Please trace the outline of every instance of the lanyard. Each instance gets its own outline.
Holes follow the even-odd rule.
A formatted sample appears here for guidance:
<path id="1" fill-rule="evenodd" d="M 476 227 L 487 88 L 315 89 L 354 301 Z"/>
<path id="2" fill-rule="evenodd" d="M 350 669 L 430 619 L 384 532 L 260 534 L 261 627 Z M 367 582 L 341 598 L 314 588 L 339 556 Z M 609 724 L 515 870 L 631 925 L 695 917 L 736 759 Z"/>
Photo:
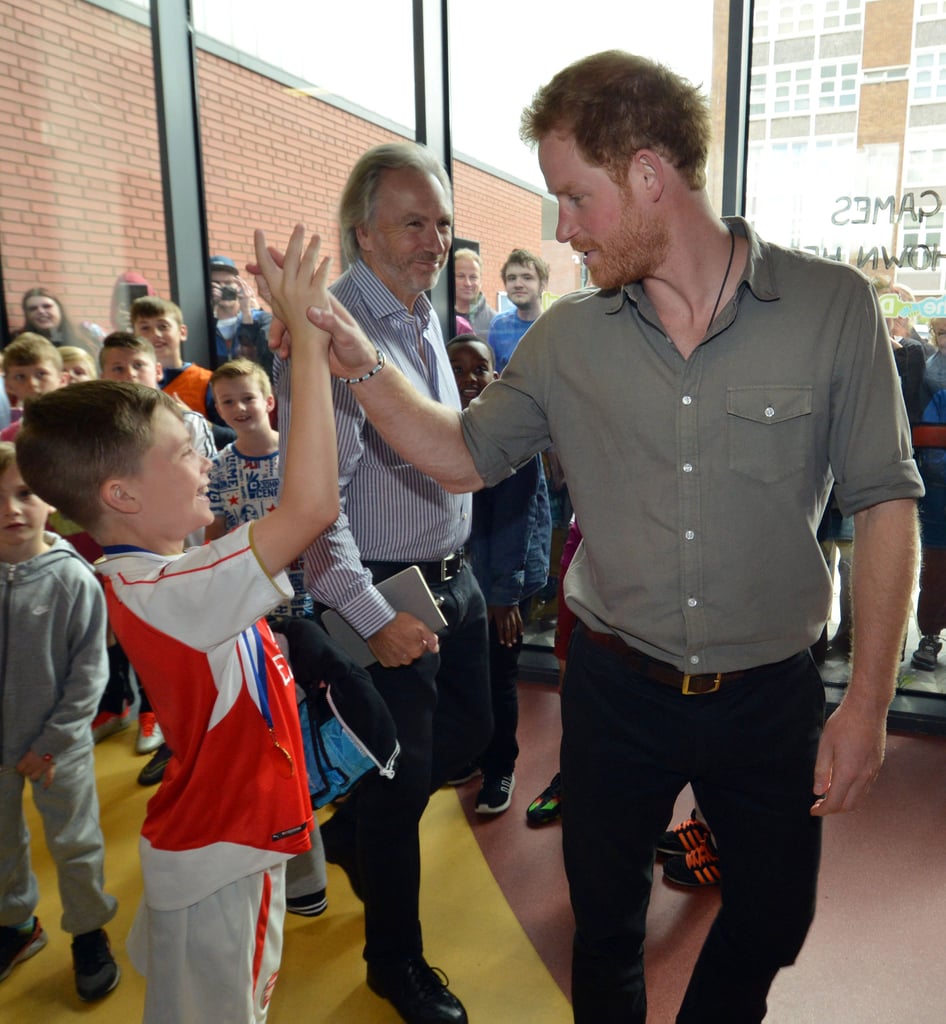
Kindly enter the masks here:
<path id="1" fill-rule="evenodd" d="M 291 778 L 294 774 L 294 763 L 292 755 L 277 739 L 268 696 L 268 686 L 263 644 L 262 638 L 258 627 L 254 626 L 241 635 L 241 643 L 246 644 L 253 681 L 255 685 L 260 711 L 266 723 L 272 741 L 271 754 L 274 759 L 277 772 L 282 778 Z M 253 639 L 253 647 L 249 648 L 249 637 Z"/>

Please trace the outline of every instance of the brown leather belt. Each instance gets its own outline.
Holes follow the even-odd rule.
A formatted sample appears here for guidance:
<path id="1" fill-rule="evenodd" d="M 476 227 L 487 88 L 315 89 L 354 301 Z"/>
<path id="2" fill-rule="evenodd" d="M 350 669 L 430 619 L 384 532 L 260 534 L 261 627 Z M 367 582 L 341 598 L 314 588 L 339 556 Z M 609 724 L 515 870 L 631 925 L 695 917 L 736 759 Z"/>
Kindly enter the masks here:
<path id="1" fill-rule="evenodd" d="M 714 693 L 725 683 L 737 680 L 748 675 L 746 670 L 723 673 L 694 675 L 683 673 L 670 664 L 654 659 L 626 644 L 621 638 L 614 634 L 594 631 L 582 625 L 583 632 L 592 643 L 618 656 L 633 671 L 651 680 L 673 688 L 685 695 L 702 695 Z"/>

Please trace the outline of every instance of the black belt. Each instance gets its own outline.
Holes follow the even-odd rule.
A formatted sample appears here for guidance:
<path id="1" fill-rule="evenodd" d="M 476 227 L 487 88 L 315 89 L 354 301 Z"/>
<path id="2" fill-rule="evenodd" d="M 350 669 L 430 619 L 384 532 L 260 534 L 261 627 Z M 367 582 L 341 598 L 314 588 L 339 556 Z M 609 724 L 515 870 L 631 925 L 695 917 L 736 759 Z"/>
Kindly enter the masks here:
<path id="1" fill-rule="evenodd" d="M 363 563 L 371 572 L 376 583 L 396 574 L 412 565 L 416 565 L 429 586 L 436 586 L 456 577 L 467 563 L 465 552 L 462 548 L 444 558 L 436 561 L 412 562 L 368 561 Z"/>
<path id="2" fill-rule="evenodd" d="M 582 625 L 583 632 L 593 644 L 619 656 L 631 670 L 651 680 L 671 687 L 686 695 L 701 695 L 715 693 L 724 684 L 744 677 L 748 674 L 748 670 L 711 674 L 694 675 L 681 672 L 671 665 L 655 659 L 631 647 L 615 634 L 593 631 Z"/>

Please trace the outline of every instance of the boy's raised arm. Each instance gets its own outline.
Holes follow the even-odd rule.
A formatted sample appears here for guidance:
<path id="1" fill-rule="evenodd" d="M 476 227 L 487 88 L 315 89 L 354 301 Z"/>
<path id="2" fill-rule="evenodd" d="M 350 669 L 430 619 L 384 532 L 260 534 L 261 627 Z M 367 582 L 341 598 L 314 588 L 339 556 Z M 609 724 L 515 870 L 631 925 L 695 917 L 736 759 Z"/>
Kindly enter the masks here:
<path id="1" fill-rule="evenodd" d="M 314 234 L 305 245 L 305 227 L 299 223 L 291 235 L 281 266 L 274 260 L 263 232 L 257 229 L 254 238 L 257 262 L 267 283 L 275 315 L 291 333 L 293 341 L 291 365 L 293 401 L 284 463 L 281 467 L 282 488 L 279 506 L 253 525 L 251 535 L 255 552 L 271 575 L 283 569 L 338 517 L 339 501 L 335 424 L 328 363 L 329 335 L 312 324 L 305 315 L 308 306 L 328 304 L 327 280 L 331 261 L 327 258 L 319 261 L 320 237 Z"/>

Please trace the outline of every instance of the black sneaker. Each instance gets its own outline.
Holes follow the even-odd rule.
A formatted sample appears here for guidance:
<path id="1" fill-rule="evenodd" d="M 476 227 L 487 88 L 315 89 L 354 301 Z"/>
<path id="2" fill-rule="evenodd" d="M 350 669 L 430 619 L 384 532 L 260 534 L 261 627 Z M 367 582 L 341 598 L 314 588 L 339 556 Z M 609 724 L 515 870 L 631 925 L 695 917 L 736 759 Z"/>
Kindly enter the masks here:
<path id="1" fill-rule="evenodd" d="M 494 777 L 484 776 L 483 784 L 476 799 L 475 811 L 480 814 L 498 814 L 507 810 L 510 806 L 512 793 L 515 788 L 515 779 L 514 774 L 510 774 Z"/>
<path id="2" fill-rule="evenodd" d="M 107 935 L 103 929 L 96 930 L 75 936 L 72 942 L 72 950 L 76 987 L 80 999 L 87 1002 L 97 1000 L 109 993 L 117 986 L 120 976 L 120 970 L 112 955 Z"/>
<path id="3" fill-rule="evenodd" d="M 913 668 L 925 671 L 934 671 L 937 666 L 937 657 L 942 648 L 942 642 L 939 637 L 929 635 L 921 638 L 917 649 L 912 656 L 911 663 Z"/>
<path id="4" fill-rule="evenodd" d="M 316 892 L 295 897 L 286 897 L 286 908 L 288 913 L 308 917 L 320 916 L 327 909 L 327 901 L 326 890 L 322 889 Z"/>
<path id="5" fill-rule="evenodd" d="M 446 976 L 429 966 L 422 956 L 401 963 L 383 966 L 368 964 L 367 973 L 367 984 L 372 991 L 392 1004 L 407 1024 L 467 1024 L 468 1018 L 465 1010 L 460 1002 L 449 990 Z"/>
<path id="6" fill-rule="evenodd" d="M 549 785 L 542 793 L 531 802 L 526 812 L 527 823 L 532 826 L 541 826 L 557 820 L 562 816 L 562 793 L 560 773 L 556 773 Z"/>
<path id="7" fill-rule="evenodd" d="M 33 916 L 32 921 L 32 930 L 23 932 L 14 927 L 4 926 L 0 928 L 0 981 L 6 980 L 16 965 L 30 958 L 47 945 L 48 938 L 37 917 Z"/>
<path id="8" fill-rule="evenodd" d="M 471 780 L 481 774 L 481 768 L 476 764 L 472 762 L 464 766 L 452 777 L 448 779 L 446 784 L 450 786 L 459 786 Z"/>
<path id="9" fill-rule="evenodd" d="M 704 843 L 710 835 L 709 827 L 696 817 L 695 807 L 690 817 L 673 828 L 664 832 L 656 844 L 656 852 L 664 856 L 678 856 L 685 855 Z"/>
<path id="10" fill-rule="evenodd" d="M 163 775 L 172 755 L 171 751 L 166 743 L 162 743 L 148 762 L 140 772 L 137 778 L 138 784 L 144 786 L 156 785 L 162 781 Z"/>
<path id="11" fill-rule="evenodd" d="M 707 838 L 702 844 L 684 855 L 670 857 L 663 865 L 664 878 L 668 881 L 686 887 L 702 887 L 719 885 L 721 880 L 720 859 L 711 840 Z"/>

